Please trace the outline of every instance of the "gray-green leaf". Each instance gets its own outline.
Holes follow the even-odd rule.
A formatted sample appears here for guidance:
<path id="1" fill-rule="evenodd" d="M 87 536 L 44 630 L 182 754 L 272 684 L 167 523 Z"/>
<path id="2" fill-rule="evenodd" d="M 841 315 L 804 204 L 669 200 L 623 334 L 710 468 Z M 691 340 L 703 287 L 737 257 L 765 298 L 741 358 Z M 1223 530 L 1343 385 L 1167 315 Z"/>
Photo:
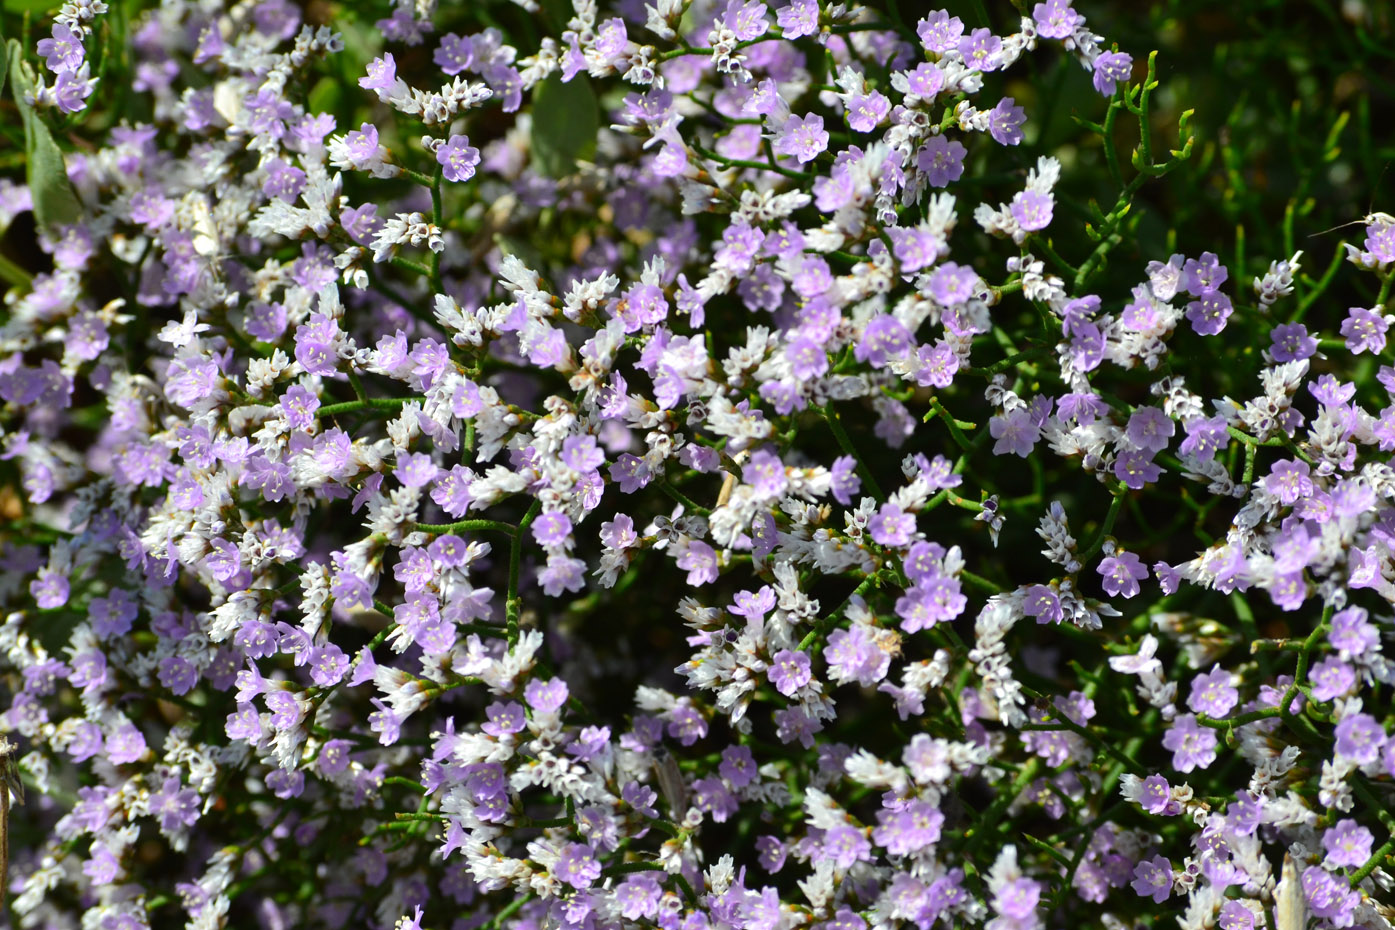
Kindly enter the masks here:
<path id="1" fill-rule="evenodd" d="M 599 120 L 597 102 L 588 78 L 580 74 L 567 84 L 562 82 L 559 75 L 554 74 L 535 89 L 533 99 L 531 141 L 534 167 L 548 177 L 559 178 L 576 172 L 576 161 L 594 156 Z"/>
<path id="2" fill-rule="evenodd" d="M 67 173 L 63 153 L 55 141 L 47 125 L 25 100 L 25 95 L 33 93 L 34 83 L 22 60 L 22 50 L 16 40 L 7 42 L 10 83 L 25 128 L 27 181 L 31 192 L 35 217 L 40 226 L 75 223 L 82 216 L 82 209 Z"/>

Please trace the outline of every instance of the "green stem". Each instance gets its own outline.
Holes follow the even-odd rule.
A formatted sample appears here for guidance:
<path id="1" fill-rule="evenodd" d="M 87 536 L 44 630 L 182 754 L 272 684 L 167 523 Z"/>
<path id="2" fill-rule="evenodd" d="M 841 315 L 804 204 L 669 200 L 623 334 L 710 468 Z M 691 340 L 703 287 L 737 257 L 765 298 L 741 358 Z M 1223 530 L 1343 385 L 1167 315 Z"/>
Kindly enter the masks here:
<path id="1" fill-rule="evenodd" d="M 738 159 L 730 159 L 704 148 L 693 142 L 691 146 L 700 156 L 707 159 L 729 167 L 750 169 L 774 172 L 788 178 L 805 182 L 812 180 L 813 176 L 809 173 L 786 168 L 775 164 Z"/>
<path id="2" fill-rule="evenodd" d="M 328 405 L 318 408 L 315 415 L 322 417 L 363 410 L 398 408 L 404 404 L 424 400 L 419 397 L 408 397 L 406 398 L 367 398 Z"/>
<path id="3" fill-rule="evenodd" d="M 867 466 L 852 444 L 842 425 L 837 410 L 830 404 L 823 409 L 824 416 L 840 447 L 847 454 L 854 458 L 857 472 L 877 500 L 884 502 L 886 497 Z"/>
<path id="4" fill-rule="evenodd" d="M 669 482 L 666 477 L 661 477 L 658 482 L 658 488 L 675 501 L 684 507 L 688 512 L 705 516 L 710 515 L 711 510 L 696 503 Z"/>
<path id="5" fill-rule="evenodd" d="M 880 584 L 881 576 L 875 572 L 866 576 L 862 581 L 836 609 L 824 619 L 816 623 L 814 628 L 800 641 L 797 650 L 801 652 L 807 651 L 814 643 L 821 639 L 832 629 L 836 626 L 854 597 L 864 595 L 874 587 Z"/>
<path id="6" fill-rule="evenodd" d="M 1114 496 L 1099 533 L 1086 551 L 1080 556 L 1081 566 L 1088 565 L 1093 558 L 1101 549 L 1106 538 L 1111 532 L 1122 507 L 1127 491 L 1125 485 L 1119 484 L 1114 487 Z"/>
<path id="7" fill-rule="evenodd" d="M 936 396 L 932 395 L 929 400 L 932 411 L 940 417 L 947 425 L 956 444 L 967 453 L 971 448 L 971 444 L 960 428 L 957 422 Z M 974 428 L 971 423 L 970 428 Z"/>
<path id="8" fill-rule="evenodd" d="M 498 532 L 511 536 L 515 535 L 516 529 L 513 525 L 500 521 L 481 519 L 468 519 L 446 524 L 415 523 L 414 529 L 433 534 L 440 535 L 465 532 L 472 532 L 491 531 Z"/>
<path id="9" fill-rule="evenodd" d="M 521 603 L 518 592 L 522 553 L 522 541 L 525 531 L 541 511 L 541 501 L 534 499 L 513 535 L 510 548 L 510 558 L 508 574 L 508 586 L 506 598 L 506 633 L 511 653 L 519 640 L 519 621 L 521 610 Z"/>

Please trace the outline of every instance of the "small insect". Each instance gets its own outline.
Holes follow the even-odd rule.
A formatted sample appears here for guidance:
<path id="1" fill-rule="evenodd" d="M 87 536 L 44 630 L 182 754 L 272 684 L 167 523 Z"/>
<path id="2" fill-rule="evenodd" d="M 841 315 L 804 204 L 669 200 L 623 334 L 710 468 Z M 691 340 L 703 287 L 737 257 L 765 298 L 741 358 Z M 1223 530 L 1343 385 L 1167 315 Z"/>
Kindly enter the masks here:
<path id="1" fill-rule="evenodd" d="M 673 816 L 680 819 L 686 814 L 688 806 L 688 794 L 686 784 L 676 759 L 666 749 L 660 748 L 655 752 L 654 771 L 656 780 Z"/>
<path id="2" fill-rule="evenodd" d="M 18 748 L 3 736 L 0 736 L 0 915 L 5 911 L 5 894 L 8 887 L 8 819 L 11 795 L 22 805 L 24 798 L 22 785 L 12 754 Z"/>
<path id="3" fill-rule="evenodd" d="M 1381 223 L 1387 225 L 1395 225 L 1395 217 L 1382 212 L 1372 212 L 1370 208 L 1372 203 L 1368 203 L 1368 212 L 1364 217 L 1344 223 L 1316 233 L 1310 234 L 1310 238 L 1323 235 L 1336 230 L 1359 224 L 1369 226 L 1376 223 Z M 1378 190 L 1381 182 L 1391 163 L 1387 162 L 1383 167 L 1373 190 Z"/>
<path id="4" fill-rule="evenodd" d="M 1371 225 L 1377 223 L 1389 225 L 1395 225 L 1395 216 L 1381 212 L 1371 212 L 1363 217 L 1314 233 L 1310 234 L 1310 238 L 1324 235 L 1328 233 L 1355 225 Z"/>
<path id="5" fill-rule="evenodd" d="M 1286 852 L 1280 880 L 1275 891 L 1276 930 L 1306 930 L 1308 915 L 1306 900 L 1301 884 L 1298 866 L 1290 854 Z"/>

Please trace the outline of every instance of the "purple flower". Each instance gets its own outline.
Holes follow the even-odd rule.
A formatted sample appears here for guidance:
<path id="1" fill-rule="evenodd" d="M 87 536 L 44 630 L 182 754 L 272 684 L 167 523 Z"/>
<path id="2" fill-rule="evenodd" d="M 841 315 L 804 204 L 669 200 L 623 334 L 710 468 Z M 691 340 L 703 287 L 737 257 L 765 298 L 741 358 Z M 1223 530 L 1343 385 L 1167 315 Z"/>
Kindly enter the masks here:
<path id="1" fill-rule="evenodd" d="M 262 727 L 259 714 L 251 703 L 240 703 L 235 711 L 229 714 L 225 721 L 225 733 L 229 739 L 245 741 L 255 744 L 260 741 L 262 734 Z"/>
<path id="2" fill-rule="evenodd" d="M 75 113 L 84 109 L 86 100 L 94 92 L 97 81 L 89 77 L 89 64 L 84 62 L 75 70 L 62 72 L 57 75 L 52 89 L 53 97 L 59 109 L 68 113 Z"/>
<path id="3" fill-rule="evenodd" d="M 187 694 L 198 683 L 199 671 L 191 662 L 180 656 L 168 656 L 161 660 L 158 670 L 158 678 L 162 686 L 178 697 Z"/>
<path id="4" fill-rule="evenodd" d="M 774 656 L 767 670 L 768 677 L 780 693 L 786 696 L 791 696 L 812 680 L 810 656 L 803 652 L 785 649 Z"/>
<path id="5" fill-rule="evenodd" d="M 1039 624 L 1050 623 L 1059 624 L 1064 619 L 1059 597 L 1050 587 L 1043 585 L 1033 585 L 1027 589 L 1023 596 L 1023 609 L 1025 614 L 1036 618 Z"/>
<path id="6" fill-rule="evenodd" d="M 883 807 L 877 814 L 880 826 L 873 830 L 872 839 L 892 855 L 911 855 L 939 841 L 945 817 L 939 809 L 927 801 L 919 798 L 902 803 L 894 802 L 894 807 Z"/>
<path id="7" fill-rule="evenodd" d="M 344 148 L 349 164 L 356 169 L 366 170 L 378 163 L 380 158 L 379 132 L 372 123 L 362 123 L 359 130 L 348 131 L 344 139 Z"/>
<path id="8" fill-rule="evenodd" d="M 929 102 L 943 89 L 945 82 L 945 73 L 933 63 L 927 62 L 922 62 L 913 70 L 905 73 L 908 92 L 907 97 L 917 97 L 924 101 Z M 912 101 L 907 100 L 906 105 L 910 105 Z"/>
<path id="9" fill-rule="evenodd" d="M 1334 614 L 1331 620 L 1331 628 L 1327 637 L 1329 643 L 1338 650 L 1342 659 L 1365 658 L 1371 651 L 1379 651 L 1379 633 L 1375 626 L 1368 622 L 1368 612 L 1362 607 L 1348 607 Z"/>
<path id="10" fill-rule="evenodd" d="M 297 384 L 289 388 L 281 397 L 280 403 L 290 425 L 296 429 L 308 429 L 315 423 L 315 413 L 320 406 L 320 401 L 314 393 L 301 385 Z"/>
<path id="11" fill-rule="evenodd" d="M 1002 42 L 987 28 L 975 28 L 969 36 L 961 37 L 957 43 L 957 49 L 963 57 L 966 67 L 983 72 L 991 72 L 999 67 Z"/>
<path id="12" fill-rule="evenodd" d="M 677 567 L 688 572 L 685 582 L 691 586 L 701 586 L 715 581 L 720 573 L 715 549 L 705 543 L 696 539 L 687 541 L 676 560 Z"/>
<path id="13" fill-rule="evenodd" d="M 1035 4 L 1032 15 L 1037 28 L 1038 35 L 1045 38 L 1064 39 L 1072 35 L 1077 25 L 1082 21 L 1082 17 L 1070 7 L 1069 0 L 1047 0 L 1047 2 Z"/>
<path id="14" fill-rule="evenodd" d="M 1188 773 L 1198 768 L 1205 769 L 1215 760 L 1218 738 L 1213 730 L 1198 724 L 1195 714 L 1186 714 L 1178 716 L 1162 740 L 1164 747 L 1173 751 L 1173 767 L 1182 773 Z"/>
<path id="15" fill-rule="evenodd" d="M 1170 897 L 1173 880 L 1171 861 L 1157 854 L 1150 859 L 1141 861 L 1135 866 L 1131 885 L 1136 894 L 1142 897 L 1151 897 L 1155 903 L 1160 904 Z"/>
<path id="16" fill-rule="evenodd" d="M 922 386 L 947 387 L 953 382 L 953 378 L 960 366 L 960 359 L 948 342 L 940 341 L 933 345 L 922 345 L 917 349 L 916 358 L 919 366 L 915 371 L 916 382 Z"/>
<path id="17" fill-rule="evenodd" d="M 877 513 L 870 519 L 868 527 L 873 540 L 881 545 L 891 547 L 902 547 L 909 545 L 915 530 L 915 518 L 913 514 L 903 512 L 899 506 L 889 502 L 880 507 Z"/>
<path id="18" fill-rule="evenodd" d="M 1373 716 L 1361 713 L 1347 715 L 1338 724 L 1335 731 L 1337 753 L 1349 759 L 1358 765 L 1365 765 L 1376 761 L 1386 740 L 1384 731 L 1379 721 Z"/>
<path id="19" fill-rule="evenodd" d="M 990 418 L 989 427 L 991 437 L 997 440 L 993 448 L 993 455 L 1015 454 L 1023 458 L 1028 458 L 1041 434 L 1041 429 L 1033 417 L 1029 408 L 1021 407 L 1002 415 Z"/>
<path id="20" fill-rule="evenodd" d="M 1010 208 L 1011 214 L 1021 229 L 1030 232 L 1046 228 L 1051 223 L 1054 203 L 1052 196 L 1048 193 L 1034 190 L 1023 190 L 1014 195 Z"/>
<path id="21" fill-rule="evenodd" d="M 896 600 L 895 611 L 902 620 L 901 628 L 907 632 L 914 632 L 931 627 L 938 623 L 952 620 L 962 612 L 967 601 L 961 591 L 961 585 L 957 578 L 938 576 L 922 584 L 918 584 L 908 589 L 903 597 Z"/>
<path id="22" fill-rule="evenodd" d="M 604 453 L 597 447 L 595 437 L 588 434 L 568 436 L 563 442 L 561 457 L 563 464 L 577 472 L 587 472 L 599 469 L 604 462 Z"/>
<path id="23" fill-rule="evenodd" d="M 794 376 L 802 381 L 810 381 L 821 376 L 827 371 L 829 362 L 827 352 L 819 343 L 807 338 L 798 337 L 790 340 L 785 349 L 785 355 L 789 359 Z"/>
<path id="24" fill-rule="evenodd" d="M 119 862 L 112 850 L 102 843 L 93 843 L 91 850 L 91 858 L 83 863 L 82 868 L 83 873 L 91 880 L 94 886 L 110 885 L 122 874 Z M 139 926 L 133 922 L 132 926 Z"/>
<path id="25" fill-rule="evenodd" d="M 1099 55 L 1094 62 L 1092 78 L 1092 83 L 1097 91 L 1106 96 L 1111 96 L 1115 93 L 1117 82 L 1123 81 L 1127 82 L 1131 75 L 1133 61 L 1130 55 L 1120 52 L 1106 52 Z"/>
<path id="26" fill-rule="evenodd" d="M 1253 913 L 1238 900 L 1227 900 L 1221 907 L 1216 924 L 1220 930 L 1254 930 L 1255 922 Z"/>
<path id="27" fill-rule="evenodd" d="M 1336 656 L 1328 656 L 1314 665 L 1309 674 L 1309 681 L 1312 695 L 1315 700 L 1327 702 L 1350 693 L 1356 684 L 1356 673 L 1352 666 Z"/>
<path id="28" fill-rule="evenodd" d="M 1029 878 L 1021 877 L 1006 882 L 994 892 L 993 908 L 1001 915 L 1014 921 L 1025 921 L 1030 917 L 1040 901 L 1042 887 L 1040 883 Z"/>
<path id="29" fill-rule="evenodd" d="M 828 829 L 824 835 L 821 850 L 822 856 L 831 861 L 838 870 L 849 869 L 858 862 L 871 859 L 871 845 L 863 830 L 850 824 L 838 824 Z"/>
<path id="30" fill-rule="evenodd" d="M 1184 428 L 1187 436 L 1180 445 L 1179 450 L 1182 454 L 1194 456 L 1204 461 L 1211 461 L 1217 452 L 1225 447 L 1229 441 L 1228 428 L 1225 419 L 1219 416 L 1208 418 L 1198 416 L 1185 421 Z"/>
<path id="31" fill-rule="evenodd" d="M 777 21 L 785 39 L 792 39 L 815 34 L 818 30 L 819 10 L 817 0 L 793 0 L 790 4 L 777 10 Z"/>
<path id="32" fill-rule="evenodd" d="M 1327 864 L 1338 867 L 1357 868 L 1365 864 L 1370 857 L 1374 838 L 1369 830 L 1352 819 L 1343 819 L 1324 832 L 1322 839 L 1323 845 L 1327 853 Z"/>
<path id="33" fill-rule="evenodd" d="M 755 759 L 749 747 L 743 746 L 730 746 L 722 751 L 722 761 L 719 767 L 719 774 L 736 788 L 742 788 L 756 780 L 758 775 Z"/>
<path id="34" fill-rule="evenodd" d="M 872 132 L 889 114 L 891 107 L 889 98 L 874 90 L 867 94 L 850 96 L 845 105 L 848 124 L 855 132 Z"/>
<path id="35" fill-rule="evenodd" d="M 533 679 L 525 686 L 524 695 L 526 702 L 538 713 L 551 713 L 560 709 L 567 701 L 569 692 L 566 682 L 560 678 L 552 678 L 545 681 Z"/>
<path id="36" fill-rule="evenodd" d="M 1148 571 L 1136 554 L 1131 552 L 1120 551 L 1116 555 L 1103 559 L 1097 569 L 1103 580 L 1101 585 L 1110 596 L 1121 596 L 1127 599 L 1136 596 L 1140 591 L 1139 582 L 1148 577 Z"/>
<path id="37" fill-rule="evenodd" d="M 956 47 L 964 29 L 963 22 L 957 17 L 951 17 L 945 10 L 938 10 L 931 13 L 917 23 L 917 34 L 925 48 L 929 51 L 941 54 Z"/>
<path id="38" fill-rule="evenodd" d="M 1026 115 L 1023 107 L 1015 105 L 1014 97 L 1005 97 L 989 113 L 989 131 L 992 138 L 1001 145 L 1018 145 L 1024 137 L 1020 127 L 1026 122 Z"/>
<path id="39" fill-rule="evenodd" d="M 460 36 L 453 33 L 447 33 L 441 37 L 441 41 L 433 54 L 433 61 L 447 76 L 454 76 L 472 67 L 474 54 L 472 39 L 468 36 Z"/>
<path id="40" fill-rule="evenodd" d="M 587 888 L 600 877 L 601 865 L 595 857 L 595 851 L 589 844 L 569 843 L 551 868 L 552 874 L 559 880 L 578 889 Z"/>
<path id="41" fill-rule="evenodd" d="M 897 227 L 887 231 L 893 243 L 893 252 L 900 266 L 901 272 L 907 274 L 918 271 L 932 264 L 939 257 L 940 241 L 933 234 L 923 229 L 912 227 Z"/>
<path id="42" fill-rule="evenodd" d="M 1351 382 L 1340 382 L 1331 373 L 1320 376 L 1315 384 L 1310 382 L 1307 386 L 1310 393 L 1324 406 L 1334 407 L 1343 406 L 1355 395 L 1355 384 Z"/>
<path id="43" fill-rule="evenodd" d="M 404 487 L 421 488 L 435 481 L 440 470 L 428 453 L 403 453 L 398 456 L 394 474 Z"/>
<path id="44" fill-rule="evenodd" d="M 37 577 L 29 586 L 30 593 L 35 599 L 36 606 L 42 609 L 51 609 L 60 607 L 67 603 L 69 596 L 69 580 L 65 575 L 45 567 L 39 569 Z"/>
<path id="45" fill-rule="evenodd" d="M 1150 483 L 1157 481 L 1161 473 L 1161 468 L 1153 463 L 1151 454 L 1140 451 L 1127 450 L 1119 452 L 1113 468 L 1114 475 L 1128 487 L 1135 490 L 1141 489 Z"/>
<path id="46" fill-rule="evenodd" d="M 1163 776 L 1154 774 L 1143 780 L 1139 788 L 1139 801 L 1142 808 L 1150 814 L 1159 815 L 1166 814 L 1172 801 L 1171 789 L 1167 781 Z"/>
<path id="47" fill-rule="evenodd" d="M 1382 352 L 1386 344 L 1386 336 L 1390 323 L 1387 317 L 1375 311 L 1354 307 L 1349 309 L 1347 318 L 1341 323 L 1340 331 L 1346 342 L 1347 347 L 1354 355 L 1369 351 L 1374 355 Z"/>
<path id="48" fill-rule="evenodd" d="M 1175 433 L 1175 422 L 1161 410 L 1155 407 L 1140 407 L 1131 414 L 1126 429 L 1126 437 L 1137 449 L 1154 453 L 1167 449 L 1168 441 Z"/>
<path id="49" fill-rule="evenodd" d="M 663 889 L 652 874 L 643 873 L 627 877 L 615 890 L 615 897 L 620 906 L 621 915 L 628 920 L 653 919 L 658 913 Z"/>
<path id="50" fill-rule="evenodd" d="M 366 76 L 357 82 L 362 89 L 376 91 L 380 100 L 386 101 L 400 82 L 396 75 L 396 63 L 391 53 L 386 53 L 380 58 L 375 59 L 367 65 Z"/>
<path id="51" fill-rule="evenodd" d="M 774 836 L 761 836 L 756 839 L 755 844 L 760 865 L 769 873 L 773 874 L 779 872 L 783 866 L 788 852 L 784 844 Z"/>
<path id="52" fill-rule="evenodd" d="M 1197 676 L 1193 681 L 1187 704 L 1192 711 L 1215 718 L 1222 718 L 1232 710 L 1239 701 L 1239 693 L 1232 683 L 1233 675 L 1229 670 L 1221 669 L 1217 664 L 1210 672 Z"/>
<path id="53" fill-rule="evenodd" d="M 1199 299 L 1188 304 L 1185 315 L 1196 333 L 1203 336 L 1216 335 L 1224 329 L 1233 309 L 1229 298 L 1218 291 L 1204 293 Z"/>
<path id="54" fill-rule="evenodd" d="M 728 0 L 723 19 L 724 24 L 734 32 L 740 41 L 749 41 L 765 33 L 769 27 L 769 22 L 765 19 L 766 5 L 758 0 Z"/>
<path id="55" fill-rule="evenodd" d="M 980 277 L 971 267 L 959 265 L 953 262 L 947 262 L 937 267 L 930 275 L 929 284 L 930 295 L 938 302 L 947 307 L 959 306 L 975 295 L 980 286 Z"/>
<path id="56" fill-rule="evenodd" d="M 149 801 L 150 814 L 158 819 L 162 831 L 168 833 L 183 827 L 190 826 L 199 819 L 200 798 L 198 792 L 190 788 L 182 788 L 179 777 L 168 777 L 163 782 L 160 791 L 151 794 Z"/>
<path id="57" fill-rule="evenodd" d="M 884 678 L 889 667 L 890 657 L 879 648 L 865 627 L 858 625 L 849 630 L 839 629 L 830 634 L 823 656 L 829 667 L 829 679 L 838 683 L 853 680 L 864 686 L 876 684 Z"/>
<path id="58" fill-rule="evenodd" d="M 788 481 L 784 462 L 774 453 L 764 448 L 753 453 L 742 469 L 742 480 L 751 487 L 758 500 L 772 500 L 783 495 L 788 485 Z"/>
<path id="59" fill-rule="evenodd" d="M 827 148 L 829 136 L 825 130 L 822 118 L 816 114 L 810 114 L 804 117 L 791 116 L 775 135 L 773 150 L 776 154 L 794 157 L 801 164 L 806 164 Z"/>
<path id="60" fill-rule="evenodd" d="M 322 646 L 313 647 L 309 655 L 309 662 L 311 681 L 322 687 L 331 687 L 341 681 L 348 671 L 350 663 L 349 659 L 338 646 L 332 643 L 327 643 Z"/>
<path id="61" fill-rule="evenodd" d="M 1310 358 L 1316 353 L 1318 346 L 1316 338 L 1310 336 L 1306 327 L 1301 323 L 1296 322 L 1276 325 L 1270 332 L 1271 344 L 1270 352 L 1276 362 L 1287 362 Z"/>
<path id="62" fill-rule="evenodd" d="M 1211 252 L 1203 252 L 1199 259 L 1187 259 L 1183 264 L 1181 281 L 1188 293 L 1194 297 L 1202 297 L 1217 290 L 1228 278 L 1228 270 L 1221 264 L 1217 255 Z"/>
<path id="63" fill-rule="evenodd" d="M 436 150 L 436 160 L 442 167 L 442 175 L 447 181 L 460 182 L 468 180 L 474 176 L 476 167 L 480 162 L 480 151 L 469 145 L 468 136 L 456 134 Z"/>
<path id="64" fill-rule="evenodd" d="M 912 344 L 910 334 L 904 325 L 891 314 L 878 314 L 867 323 L 861 337 L 854 346 L 854 357 L 857 361 L 866 362 L 874 367 L 884 367 L 890 358 L 901 356 L 909 351 Z"/>
<path id="65" fill-rule="evenodd" d="M 1374 221 L 1365 227 L 1366 232 L 1365 247 L 1379 263 L 1395 262 L 1395 225 L 1386 219 Z"/>
<path id="66" fill-rule="evenodd" d="M 108 760 L 114 764 L 123 764 L 138 761 L 147 752 L 147 745 L 144 736 L 134 723 L 123 719 L 107 735 L 105 740 Z"/>
<path id="67" fill-rule="evenodd" d="M 61 23 L 54 23 L 50 38 L 41 39 L 37 44 L 36 50 L 39 55 L 45 57 L 45 65 L 51 72 L 58 73 L 76 71 L 83 62 L 86 53 L 80 35 Z"/>
<path id="68" fill-rule="evenodd" d="M 1334 927 L 1352 926 L 1354 909 L 1361 902 L 1361 895 L 1351 888 L 1346 878 L 1332 873 L 1319 866 L 1309 866 L 1302 874 L 1301 882 L 1305 898 L 1313 915 L 1326 920 Z"/>
<path id="69" fill-rule="evenodd" d="M 274 159 L 266 165 L 266 177 L 262 185 L 262 190 L 267 196 L 279 199 L 287 203 L 294 203 L 305 186 L 307 179 L 305 172 L 279 159 Z"/>
<path id="70" fill-rule="evenodd" d="M 690 746 L 707 735 L 708 727 L 706 719 L 694 708 L 688 704 L 683 704 L 672 710 L 666 730 L 669 736 L 679 741 L 680 745 Z"/>
<path id="71" fill-rule="evenodd" d="M 534 521 L 531 528 L 533 537 L 538 544 L 548 548 L 563 546 L 570 548 L 572 541 L 571 537 L 572 525 L 571 521 L 566 514 L 554 511 L 541 514 Z"/>
<path id="72" fill-rule="evenodd" d="M 933 187 L 944 187 L 963 176 L 964 160 L 967 151 L 964 145 L 956 140 L 951 140 L 942 134 L 933 136 L 917 151 L 917 168 L 925 175 L 927 183 Z"/>
<path id="73" fill-rule="evenodd" d="M 861 486 L 861 479 L 856 473 L 856 459 L 850 455 L 844 455 L 837 458 L 830 469 L 831 485 L 831 492 L 838 503 L 845 507 L 851 505 L 853 496 L 859 493 Z"/>
<path id="74" fill-rule="evenodd" d="M 1311 470 L 1308 464 L 1300 460 L 1282 460 L 1271 465 L 1270 474 L 1263 479 L 1266 490 L 1285 505 L 1293 505 L 1302 497 L 1310 495 L 1313 491 L 1313 485 L 1310 476 Z"/>

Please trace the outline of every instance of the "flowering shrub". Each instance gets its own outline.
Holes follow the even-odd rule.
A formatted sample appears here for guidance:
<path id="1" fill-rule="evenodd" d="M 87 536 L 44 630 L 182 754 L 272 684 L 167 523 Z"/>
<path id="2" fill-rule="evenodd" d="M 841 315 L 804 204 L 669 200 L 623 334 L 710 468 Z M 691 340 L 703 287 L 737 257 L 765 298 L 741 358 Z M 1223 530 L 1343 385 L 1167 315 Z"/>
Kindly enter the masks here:
<path id="1" fill-rule="evenodd" d="M 1148 190 L 1205 178 L 1217 149 L 1193 135 L 1192 110 L 1162 110 L 1158 55 L 1106 42 L 1066 0 L 920 17 L 816 0 L 696 2 L 319 4 L 71 1 L 3 46 L 23 176 L 0 180 L 0 223 L 35 232 L 40 249 L 0 263 L 10 287 L 0 339 L 4 723 L 28 801 L 11 812 L 10 907 L 17 927 L 681 928 L 1108 927 L 1390 927 L 1395 919 L 1391 619 L 1395 588 L 1395 368 L 1386 366 L 1395 218 L 1371 212 L 1318 276 L 1292 240 L 1311 178 L 1283 216 L 1283 254 L 1246 259 L 1244 239 L 1176 241 L 1144 254 Z M 1068 81 L 1080 87 L 1072 144 L 1049 144 Z M 1315 154 L 1334 163 L 1343 117 Z"/>

